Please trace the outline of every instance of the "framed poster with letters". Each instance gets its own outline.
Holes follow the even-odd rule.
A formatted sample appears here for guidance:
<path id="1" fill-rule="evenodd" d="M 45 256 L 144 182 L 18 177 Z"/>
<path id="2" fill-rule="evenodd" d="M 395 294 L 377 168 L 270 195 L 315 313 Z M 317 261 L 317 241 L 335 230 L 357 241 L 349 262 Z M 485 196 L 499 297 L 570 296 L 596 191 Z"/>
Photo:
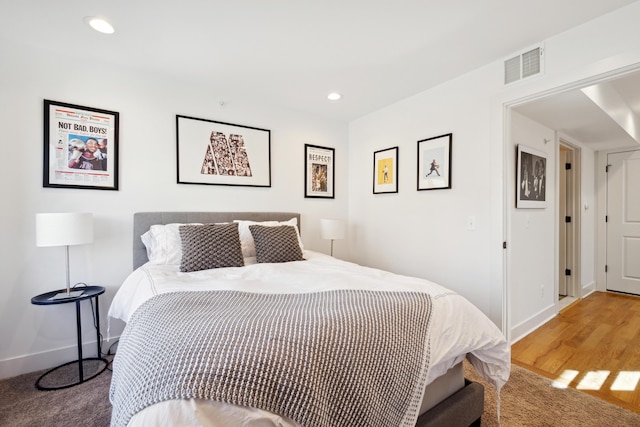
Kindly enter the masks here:
<path id="1" fill-rule="evenodd" d="M 305 144 L 305 198 L 334 198 L 334 189 L 335 167 L 334 156 L 335 150 L 331 148 Z"/>
<path id="2" fill-rule="evenodd" d="M 270 130 L 186 116 L 176 115 L 177 139 L 177 182 L 183 184 L 199 184 L 262 187 L 271 187 L 270 154 Z"/>

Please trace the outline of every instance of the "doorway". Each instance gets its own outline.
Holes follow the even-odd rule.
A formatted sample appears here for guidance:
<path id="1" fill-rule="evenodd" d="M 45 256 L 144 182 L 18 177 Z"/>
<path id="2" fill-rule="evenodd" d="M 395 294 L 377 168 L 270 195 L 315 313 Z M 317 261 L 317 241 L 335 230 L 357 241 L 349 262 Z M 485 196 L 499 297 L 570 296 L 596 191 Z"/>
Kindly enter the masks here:
<path id="1" fill-rule="evenodd" d="M 605 89 L 615 88 L 620 98 L 627 100 L 626 107 L 618 111 L 629 111 L 629 105 L 636 105 L 633 99 L 640 99 L 640 65 L 634 64 L 625 67 L 521 98 L 506 100 L 503 104 L 503 156 L 504 230 L 505 241 L 513 241 L 521 226 L 517 220 L 512 179 L 515 174 L 515 163 L 512 150 L 516 142 L 512 135 L 512 113 L 516 112 L 551 130 L 556 130 L 554 154 L 555 191 L 558 187 L 560 142 L 568 146 L 579 146 L 581 153 L 573 158 L 582 162 L 581 166 L 574 165 L 582 177 L 574 177 L 575 184 L 582 184 L 582 190 L 575 192 L 574 201 L 576 205 L 573 226 L 578 232 L 574 237 L 574 247 L 582 253 L 575 252 L 572 257 L 582 263 L 572 265 L 572 280 L 567 291 L 573 291 L 576 298 L 582 298 L 592 291 L 607 291 L 607 274 L 605 270 L 607 259 L 607 226 L 604 221 L 606 206 L 606 180 L 604 172 L 607 161 L 605 152 L 638 149 L 638 142 L 624 128 L 607 113 L 611 111 L 595 103 L 582 89 L 605 83 Z M 514 252 L 512 246 L 508 246 L 509 250 L 504 253 L 503 329 L 507 330 L 509 340 L 520 336 L 544 323 L 560 310 L 559 284 L 547 295 L 554 305 L 542 307 L 528 293 L 532 287 L 522 288 L 514 278 L 515 267 L 523 259 L 522 254 Z M 545 264 L 544 273 L 551 277 L 555 285 L 560 279 L 560 252 L 559 195 L 557 191 L 551 199 L 555 205 L 549 219 L 552 223 L 547 232 L 554 233 L 554 265 Z M 531 307 L 518 306 L 518 320 L 514 320 L 513 308 L 516 302 L 531 300 Z"/>
<path id="2" fill-rule="evenodd" d="M 558 163 L 558 236 L 558 307 L 560 311 L 575 301 L 581 298 L 580 275 L 580 160 L 580 148 L 566 141 L 561 139 L 559 144 Z"/>

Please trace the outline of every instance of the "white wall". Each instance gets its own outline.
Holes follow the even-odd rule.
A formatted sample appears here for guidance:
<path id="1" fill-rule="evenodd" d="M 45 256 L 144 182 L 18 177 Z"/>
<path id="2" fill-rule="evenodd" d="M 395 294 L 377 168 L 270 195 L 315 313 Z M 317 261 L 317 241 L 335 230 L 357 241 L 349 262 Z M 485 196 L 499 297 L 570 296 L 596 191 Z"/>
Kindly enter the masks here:
<path id="1" fill-rule="evenodd" d="M 329 253 L 329 242 L 320 239 L 318 228 L 320 217 L 347 218 L 347 124 L 241 100 L 227 99 L 225 108 L 219 105 L 219 98 L 204 87 L 197 87 L 103 64 L 78 64 L 63 52 L 53 55 L 0 40 L 2 57 L 0 85 L 0 123 L 3 166 L 0 170 L 0 187 L 2 191 L 0 269 L 2 273 L 2 292 L 0 298 L 0 378 L 55 365 L 75 358 L 75 317 L 73 305 L 49 306 L 31 306 L 30 297 L 64 287 L 64 248 L 36 248 L 34 233 L 36 212 L 90 211 L 95 215 L 95 240 L 92 245 L 71 247 L 71 280 L 103 285 L 108 290 L 101 300 L 102 330 L 106 335 L 106 315 L 110 301 L 121 282 L 131 270 L 132 214 L 137 211 L 164 210 L 258 211 L 265 210 L 302 212 L 302 234 L 307 248 Z M 42 188 L 43 122 L 43 98 L 120 112 L 120 191 L 109 191 Z M 271 133 L 271 158 L 272 188 L 259 188 L 176 184 L 176 151 L 175 114 L 192 116 L 269 129 Z M 336 148 L 336 196 L 334 200 L 304 198 L 304 143 Z M 84 307 L 84 340 L 95 342 L 88 306 Z M 346 258 L 347 245 L 336 243 L 335 254 Z M 115 325 L 111 336 L 118 335 L 122 325 Z M 86 349 L 96 352 L 94 344 Z"/>
<path id="2" fill-rule="evenodd" d="M 501 246 L 491 247 L 492 195 L 492 173 L 502 165 L 494 162 L 487 142 L 490 138 L 490 95 L 499 88 L 499 77 L 492 76 L 493 68 L 484 68 L 352 122 L 350 126 L 350 186 L 349 209 L 352 227 L 349 251 L 358 262 L 404 274 L 412 275 L 428 279 L 460 292 L 499 324 L 501 313 L 502 283 L 491 280 L 490 256 L 502 253 Z M 417 191 L 417 141 L 453 132 L 452 149 L 452 189 Z M 372 178 L 373 151 L 399 145 L 399 192 L 395 194 L 372 194 Z M 467 230 L 468 216 L 475 216 L 476 230 Z"/>
<path id="3" fill-rule="evenodd" d="M 353 228 L 350 241 L 350 252 L 357 261 L 370 265 L 434 280 L 461 293 L 484 312 L 510 336 L 517 323 L 536 317 L 551 307 L 555 279 L 554 206 L 536 215 L 515 211 L 515 151 L 508 116 L 508 108 L 523 102 L 583 85 L 640 67 L 640 27 L 635 24 L 640 17 L 640 1 L 544 41 L 545 55 L 545 74 L 506 87 L 502 85 L 503 62 L 498 61 L 354 121 L 350 125 L 349 148 L 350 152 L 349 211 Z M 452 190 L 416 191 L 416 143 L 418 139 L 453 132 L 453 186 Z M 371 189 L 373 151 L 398 145 L 400 150 L 399 194 L 373 195 Z M 476 216 L 477 230 L 469 231 L 466 226 L 468 216 Z M 588 218 L 584 223 L 583 234 L 592 233 Z M 587 154 L 583 161 L 583 170 L 594 159 Z M 526 258 L 530 252 L 539 253 L 532 264 Z M 583 264 L 588 263 L 590 251 L 583 250 Z M 583 271 L 583 286 L 588 285 L 584 281 L 593 276 Z M 506 252 L 501 249 L 503 240 L 509 244 Z M 554 131 L 544 130 L 554 142 Z M 555 188 L 551 187 L 550 198 L 555 201 Z M 594 242 L 593 235 L 587 235 L 586 242 Z M 529 214 L 529 228 L 524 228 Z M 555 166 L 554 150 L 551 159 Z M 529 266 L 537 264 L 535 271 Z"/>
<path id="4" fill-rule="evenodd" d="M 508 193 L 509 200 L 511 241 L 508 283 L 510 284 L 511 324 L 511 338 L 516 341 L 558 313 L 556 301 L 558 290 L 558 230 L 557 181 L 560 167 L 558 163 L 559 139 L 557 131 L 546 127 L 512 110 L 511 115 L 511 136 L 508 151 L 516 153 L 518 143 L 542 152 L 547 155 L 547 207 L 543 209 L 515 209 L 515 184 L 510 180 Z M 580 269 L 579 273 L 581 290 L 583 297 L 595 289 L 594 269 L 595 251 L 595 177 L 594 152 L 579 141 L 563 136 L 564 139 L 580 149 L 580 206 Z M 515 176 L 515 163 L 510 163 L 508 176 Z M 585 204 L 590 207 L 585 210 Z"/>
<path id="5" fill-rule="evenodd" d="M 546 209 L 515 209 L 515 179 L 510 180 L 509 193 L 514 202 L 510 204 L 511 215 L 510 282 L 512 312 L 511 323 L 516 330 L 533 315 L 535 316 L 545 312 L 555 314 L 555 290 L 557 258 L 555 232 L 557 220 L 556 191 L 557 148 L 555 142 L 555 132 L 513 111 L 511 115 L 511 139 L 508 150 L 514 154 L 518 145 L 523 145 L 545 153 L 547 160 Z M 514 162 L 511 161 L 508 176 L 516 177 Z M 526 309 L 514 309 L 526 307 Z"/>

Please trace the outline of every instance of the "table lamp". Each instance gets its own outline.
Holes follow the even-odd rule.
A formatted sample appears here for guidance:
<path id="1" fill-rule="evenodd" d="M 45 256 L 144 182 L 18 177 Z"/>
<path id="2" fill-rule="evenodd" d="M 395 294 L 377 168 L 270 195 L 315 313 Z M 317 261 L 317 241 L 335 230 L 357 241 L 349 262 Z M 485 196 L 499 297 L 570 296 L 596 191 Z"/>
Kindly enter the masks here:
<path id="1" fill-rule="evenodd" d="M 59 299 L 75 297 L 83 294 L 82 290 L 71 292 L 69 269 L 69 246 L 74 245 L 88 244 L 93 242 L 93 217 L 91 213 L 38 213 L 36 216 L 36 246 L 40 247 L 59 246 L 65 246 L 66 250 L 66 292 L 61 292 L 55 295 L 52 299 Z"/>
<path id="2" fill-rule="evenodd" d="M 334 240 L 344 239 L 346 234 L 346 226 L 345 222 L 341 220 L 331 219 L 321 219 L 321 235 L 323 239 L 331 240 L 331 256 L 333 256 L 333 244 Z"/>

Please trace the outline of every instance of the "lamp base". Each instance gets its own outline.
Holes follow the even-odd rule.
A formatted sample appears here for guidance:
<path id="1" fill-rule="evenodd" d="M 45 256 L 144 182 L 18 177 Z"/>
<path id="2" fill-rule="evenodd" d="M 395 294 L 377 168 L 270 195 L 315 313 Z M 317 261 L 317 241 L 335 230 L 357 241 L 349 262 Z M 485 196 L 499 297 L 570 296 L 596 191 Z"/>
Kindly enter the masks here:
<path id="1" fill-rule="evenodd" d="M 51 300 L 58 300 L 63 299 L 74 298 L 82 295 L 84 291 L 83 290 L 79 290 L 77 291 L 72 291 L 68 293 L 65 291 L 59 293 L 48 299 Z"/>

